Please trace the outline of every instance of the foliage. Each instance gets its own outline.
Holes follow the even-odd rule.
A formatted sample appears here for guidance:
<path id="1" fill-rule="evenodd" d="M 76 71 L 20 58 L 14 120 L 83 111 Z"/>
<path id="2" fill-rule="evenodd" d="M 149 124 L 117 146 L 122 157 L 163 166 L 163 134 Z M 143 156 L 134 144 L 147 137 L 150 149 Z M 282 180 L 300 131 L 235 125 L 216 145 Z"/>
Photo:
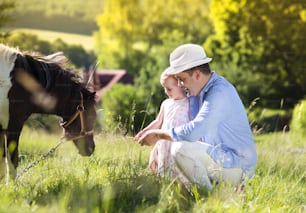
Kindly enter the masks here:
<path id="1" fill-rule="evenodd" d="M 290 110 L 278 109 L 270 109 L 258 107 L 258 108 L 253 109 L 249 109 L 247 110 L 248 114 L 248 118 L 250 122 L 250 124 L 254 134 L 271 133 L 271 132 L 282 131 L 288 131 L 289 129 L 292 113 Z"/>
<path id="2" fill-rule="evenodd" d="M 88 67 L 93 64 L 96 60 L 94 53 L 90 51 L 86 51 L 81 45 L 69 45 L 60 39 L 56 39 L 53 43 L 43 40 L 40 40 L 37 35 L 20 32 L 16 32 L 18 33 L 13 33 L 5 39 L 5 43 L 14 47 L 18 47 L 21 51 L 36 51 L 41 53 L 45 55 L 51 54 L 55 52 L 62 51 L 72 64 L 79 68 L 84 67 Z"/>
<path id="3" fill-rule="evenodd" d="M 54 52 L 57 51 L 62 51 L 76 67 L 81 68 L 81 67 L 85 67 L 88 69 L 91 65 L 95 64 L 96 60 L 96 56 L 95 56 L 94 52 L 90 51 L 86 51 L 82 46 L 78 44 L 79 45 L 73 44 L 69 45 L 64 42 L 64 41 L 60 39 L 56 39 L 53 43 L 52 48 Z"/>
<path id="4" fill-rule="evenodd" d="M 132 61 L 139 60 L 144 63 L 136 63 L 139 65 L 126 70 L 130 73 L 138 73 L 142 66 L 146 64 L 146 58 L 155 57 L 160 54 L 155 48 L 167 44 L 166 41 L 168 36 L 172 39 L 175 32 L 179 32 L 183 35 L 175 42 L 192 42 L 203 43 L 210 29 L 209 21 L 207 21 L 208 13 L 208 5 L 206 1 L 194 0 L 189 1 L 183 0 L 172 0 L 164 2 L 160 1 L 137 0 L 129 1 L 128 3 L 124 0 L 113 0 L 104 2 L 103 12 L 98 16 L 97 23 L 99 27 L 99 32 L 94 36 L 97 44 L 98 56 L 101 66 L 107 67 L 122 68 L 117 66 L 123 65 L 122 60 L 126 62 L 124 65 L 129 67 Z M 175 43 L 168 47 L 168 51 L 179 43 Z M 130 56 L 143 56 L 137 58 L 129 57 Z M 131 61 L 125 61 L 128 57 Z M 164 54 L 159 57 L 163 58 Z"/>
<path id="5" fill-rule="evenodd" d="M 12 10 L 15 6 L 15 2 L 11 0 L 5 0 L 0 2 L 0 28 L 1 28 L 7 24 L 12 20 Z"/>
<path id="6" fill-rule="evenodd" d="M 141 147 L 129 138 L 107 133 L 95 136 L 96 146 L 96 152 L 90 157 L 80 157 L 72 143 L 68 142 L 63 144 L 49 157 L 32 168 L 17 180 L 12 180 L 6 185 L 1 181 L 0 212 L 14 212 L 18 213 L 37 212 L 148 212 L 272 212 L 305 212 L 306 187 L 305 170 L 305 135 L 294 135 L 287 133 L 275 133 L 267 135 L 255 136 L 258 155 L 258 162 L 255 176 L 245 184 L 245 189 L 241 192 L 237 192 L 230 186 L 221 183 L 215 186 L 213 190 L 207 193 L 193 188 L 190 193 L 176 183 L 169 180 L 158 178 L 148 172 L 147 164 L 151 147 Z M 22 156 L 18 172 L 58 143 L 60 135 L 51 135 L 25 128 L 22 134 L 20 149 Z"/>
<path id="7" fill-rule="evenodd" d="M 136 88 L 130 85 L 117 84 L 112 87 L 112 90 L 107 90 L 103 96 L 102 107 L 103 111 L 102 120 L 102 124 L 103 128 L 107 131 L 121 131 L 125 134 L 137 133 L 146 123 L 143 123 L 146 119 L 147 114 L 145 112 L 147 103 L 145 99 L 142 99 L 138 92 Z"/>
<path id="8" fill-rule="evenodd" d="M 292 121 L 291 119 L 290 129 L 294 132 L 301 134 L 306 135 L 306 100 L 303 100 L 300 102 L 294 107 Z"/>
<path id="9" fill-rule="evenodd" d="M 306 93 L 304 69 L 305 47 L 304 36 L 306 32 L 305 17 L 305 4 L 298 0 L 277 2 L 273 0 L 263 0 L 254 2 L 229 0 L 200 2 L 196 1 L 169 1 L 165 2 L 157 1 L 151 2 L 144 0 L 133 0 L 127 4 L 124 0 L 117 0 L 113 1 L 105 1 L 103 13 L 99 15 L 97 22 L 100 31 L 95 34 L 96 47 L 100 65 L 104 67 L 122 68 L 136 76 L 135 83 L 144 97 L 150 97 L 152 102 L 148 109 L 148 113 L 153 113 L 164 97 L 162 90 L 158 82 L 159 75 L 169 64 L 168 60 L 169 54 L 173 48 L 182 43 L 194 42 L 203 45 L 208 55 L 213 57 L 212 68 L 232 82 L 237 89 L 245 105 L 249 105 L 253 99 L 260 97 L 260 104 L 262 108 L 278 108 L 281 101 L 284 109 L 292 108 L 297 101 Z M 146 84 L 149 78 L 151 84 Z"/>
<path id="10" fill-rule="evenodd" d="M 3 43 L 4 43 L 13 47 L 17 47 L 22 51 L 28 51 L 39 52 L 43 54 L 47 54 L 51 53 L 51 48 L 52 48 L 50 43 L 46 41 L 42 40 L 39 39 L 37 35 L 32 34 L 20 33 L 10 33 L 10 36 L 8 37 L 3 41 L 0 42 Z"/>
<path id="11" fill-rule="evenodd" d="M 275 103 L 265 103 L 265 106 L 277 107 L 277 102 L 285 98 L 286 107 L 292 107 L 297 101 L 301 99 L 306 92 L 305 59 L 306 55 L 305 51 L 306 17 L 306 4 L 299 0 L 288 0 L 279 2 L 278 0 L 241 1 L 231 0 L 223 0 L 221 1 L 212 1 L 211 8 L 211 18 L 215 30 L 215 34 L 211 35 L 205 44 L 208 53 L 222 60 L 223 68 L 228 71 L 227 64 L 234 64 L 228 69 L 235 69 L 239 66 L 242 75 L 250 76 L 254 75 L 255 79 L 258 79 L 257 85 L 256 97 L 251 98 L 261 97 L 263 101 L 268 100 L 275 100 Z M 236 76 L 240 77 L 240 72 Z"/>
<path id="12" fill-rule="evenodd" d="M 99 16 L 97 20 L 99 27 L 99 32 L 95 33 L 95 38 L 97 54 L 101 67 L 106 67 L 124 69 L 135 76 L 135 85 L 140 97 L 137 101 L 142 100 L 150 101 L 146 108 L 147 116 L 154 117 L 161 101 L 165 98 L 164 92 L 159 82 L 160 73 L 169 65 L 168 59 L 170 51 L 183 42 L 203 43 L 211 29 L 208 19 L 208 1 L 196 0 L 172 0 L 164 2 L 160 1 L 137 0 L 129 1 L 128 3 L 124 0 L 106 0 L 104 4 L 103 12 Z M 117 97 L 123 99 L 126 97 Z"/>

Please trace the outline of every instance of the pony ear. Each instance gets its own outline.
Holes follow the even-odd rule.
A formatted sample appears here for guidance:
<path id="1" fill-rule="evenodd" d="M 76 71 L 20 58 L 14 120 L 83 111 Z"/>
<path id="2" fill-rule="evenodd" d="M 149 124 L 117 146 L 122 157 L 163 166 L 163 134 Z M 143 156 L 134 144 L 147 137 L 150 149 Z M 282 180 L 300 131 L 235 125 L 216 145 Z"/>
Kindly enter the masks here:
<path id="1" fill-rule="evenodd" d="M 92 91 L 84 87 L 82 89 L 81 87 L 81 92 L 87 95 L 86 96 L 86 97 L 91 98 L 95 98 L 96 94 L 96 92 L 94 91 Z"/>
<path id="2" fill-rule="evenodd" d="M 94 80 L 94 79 L 96 72 L 97 67 L 99 63 L 98 61 L 94 66 L 90 66 L 88 74 L 88 79 L 86 85 L 85 83 L 86 87 L 87 89 L 88 87 Z"/>
<path id="3" fill-rule="evenodd" d="M 88 77 L 88 79 L 85 85 L 86 88 L 89 88 L 89 86 L 93 80 L 94 74 L 95 74 L 95 70 L 93 69 L 92 68 L 89 72 Z"/>
<path id="4" fill-rule="evenodd" d="M 88 99 L 89 100 L 94 100 L 96 103 L 96 97 L 97 99 L 96 92 L 89 92 Z"/>

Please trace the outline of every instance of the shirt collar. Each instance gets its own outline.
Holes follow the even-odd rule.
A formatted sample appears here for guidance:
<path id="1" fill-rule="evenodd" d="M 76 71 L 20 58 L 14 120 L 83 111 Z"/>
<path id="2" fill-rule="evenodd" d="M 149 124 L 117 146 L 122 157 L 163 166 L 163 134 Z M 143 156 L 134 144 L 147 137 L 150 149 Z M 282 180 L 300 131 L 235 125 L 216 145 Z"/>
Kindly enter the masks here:
<path id="1" fill-rule="evenodd" d="M 202 90 L 201 91 L 199 95 L 201 99 L 202 97 L 203 99 L 205 92 L 206 94 L 208 90 L 213 86 L 214 82 L 218 77 L 218 74 L 214 71 L 212 71 L 211 76 L 209 80 Z"/>

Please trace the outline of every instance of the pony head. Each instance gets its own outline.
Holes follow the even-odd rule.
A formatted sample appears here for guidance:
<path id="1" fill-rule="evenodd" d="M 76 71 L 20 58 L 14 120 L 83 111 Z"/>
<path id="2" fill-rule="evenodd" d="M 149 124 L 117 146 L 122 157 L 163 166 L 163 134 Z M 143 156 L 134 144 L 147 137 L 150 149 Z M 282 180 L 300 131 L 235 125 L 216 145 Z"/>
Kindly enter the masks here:
<path id="1" fill-rule="evenodd" d="M 72 140 L 75 145 L 78 149 L 80 154 L 84 156 L 90 156 L 94 152 L 95 148 L 94 137 L 93 138 L 94 132 L 94 126 L 96 122 L 96 118 L 95 99 L 94 101 L 95 94 L 85 89 L 83 89 L 80 93 L 79 103 L 73 108 L 75 108 L 74 112 L 67 121 L 61 123 L 61 124 L 65 131 L 64 137 L 68 140 Z"/>

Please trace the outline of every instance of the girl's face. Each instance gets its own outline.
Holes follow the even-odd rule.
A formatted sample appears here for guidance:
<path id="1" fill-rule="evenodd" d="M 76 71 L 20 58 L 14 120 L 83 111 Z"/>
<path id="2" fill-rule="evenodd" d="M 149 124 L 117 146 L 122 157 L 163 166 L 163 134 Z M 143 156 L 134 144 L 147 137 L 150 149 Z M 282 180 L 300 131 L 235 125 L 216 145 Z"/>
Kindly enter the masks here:
<path id="1" fill-rule="evenodd" d="M 186 98 L 186 94 L 183 88 L 178 85 L 178 83 L 177 79 L 173 76 L 169 76 L 165 81 L 164 86 L 163 84 L 164 90 L 165 92 L 168 97 L 173 99 L 175 100 L 179 100 L 184 98 L 185 96 Z"/>

